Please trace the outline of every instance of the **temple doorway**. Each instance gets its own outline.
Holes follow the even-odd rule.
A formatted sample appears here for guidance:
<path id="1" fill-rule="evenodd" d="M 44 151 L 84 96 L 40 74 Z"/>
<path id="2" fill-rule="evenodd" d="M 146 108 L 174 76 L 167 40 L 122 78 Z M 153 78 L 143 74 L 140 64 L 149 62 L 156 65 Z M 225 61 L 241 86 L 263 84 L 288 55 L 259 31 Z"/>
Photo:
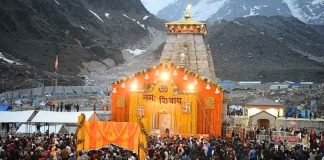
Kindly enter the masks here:
<path id="1" fill-rule="evenodd" d="M 158 128 L 161 132 L 165 132 L 167 130 L 165 129 L 172 130 L 172 118 L 171 114 L 165 113 L 159 113 L 158 116 Z"/>
<path id="2" fill-rule="evenodd" d="M 270 125 L 269 119 L 259 119 L 257 123 L 258 123 L 258 127 L 261 128 L 265 128 L 265 129 L 269 128 L 269 123 Z"/>

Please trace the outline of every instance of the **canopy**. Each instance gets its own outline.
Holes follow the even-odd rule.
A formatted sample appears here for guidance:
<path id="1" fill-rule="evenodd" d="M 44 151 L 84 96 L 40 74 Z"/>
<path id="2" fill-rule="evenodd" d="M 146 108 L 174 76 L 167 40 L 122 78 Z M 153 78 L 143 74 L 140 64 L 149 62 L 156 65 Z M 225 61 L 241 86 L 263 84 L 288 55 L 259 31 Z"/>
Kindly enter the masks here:
<path id="1" fill-rule="evenodd" d="M 31 117 L 34 112 L 34 110 L 29 110 L 31 111 L 18 111 L 14 112 L 4 111 L 0 112 L 0 122 L 3 123 L 22 123 L 27 122 L 30 117 Z"/>
<path id="2" fill-rule="evenodd" d="M 6 104 L 1 104 L 0 107 L 0 111 L 6 111 L 12 109 L 12 107 L 10 105 Z"/>
<path id="3" fill-rule="evenodd" d="M 49 131 L 49 133 L 60 133 L 61 129 L 62 129 L 63 125 L 50 125 L 48 126 L 42 126 L 40 127 L 40 131 L 41 133 L 45 133 L 48 129 Z M 16 132 L 19 133 L 32 133 L 37 132 L 37 127 L 36 125 L 32 125 L 22 124 L 18 129 Z"/>
<path id="4" fill-rule="evenodd" d="M 97 115 L 93 111 L 83 112 L 62 112 L 44 111 L 39 111 L 36 115 L 32 120 L 31 122 L 40 123 L 77 123 L 78 121 L 78 116 L 82 114 L 81 113 L 85 114 L 86 120 L 93 119 L 99 120 L 98 119 Z"/>

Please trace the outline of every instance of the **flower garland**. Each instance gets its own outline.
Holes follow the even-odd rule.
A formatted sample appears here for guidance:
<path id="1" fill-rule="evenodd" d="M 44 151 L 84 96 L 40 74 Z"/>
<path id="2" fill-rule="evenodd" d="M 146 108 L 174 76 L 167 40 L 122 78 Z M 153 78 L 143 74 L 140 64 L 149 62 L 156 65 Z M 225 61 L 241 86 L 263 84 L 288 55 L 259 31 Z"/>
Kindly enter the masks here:
<path id="1" fill-rule="evenodd" d="M 79 121 L 76 129 L 77 143 L 78 144 L 80 144 L 84 142 L 84 140 L 82 139 L 78 139 L 78 133 L 79 131 L 82 127 L 85 121 L 85 115 L 82 113 L 79 117 Z"/>
<path id="2" fill-rule="evenodd" d="M 140 127 L 141 133 L 144 134 L 146 139 L 148 139 L 148 134 L 146 130 L 142 121 L 141 122 L 141 118 L 139 115 L 137 119 L 138 121 L 138 123 Z M 147 147 L 146 149 L 145 146 L 141 141 L 140 143 L 140 139 L 138 145 L 140 149 L 144 150 L 146 152 Z"/>

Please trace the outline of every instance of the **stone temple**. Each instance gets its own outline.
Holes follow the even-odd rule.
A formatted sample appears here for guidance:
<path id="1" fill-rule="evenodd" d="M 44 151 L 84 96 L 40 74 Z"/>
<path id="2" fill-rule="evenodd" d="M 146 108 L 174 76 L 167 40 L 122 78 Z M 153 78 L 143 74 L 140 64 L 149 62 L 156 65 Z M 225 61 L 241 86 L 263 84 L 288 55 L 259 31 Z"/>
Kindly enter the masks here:
<path id="1" fill-rule="evenodd" d="M 177 21 L 164 24 L 168 30 L 166 42 L 161 55 L 160 62 L 172 62 L 179 66 L 180 66 L 205 77 L 217 83 L 210 47 L 204 42 L 204 37 L 207 33 L 207 27 L 205 23 L 200 22 L 191 20 L 190 13 L 190 4 L 186 9 L 184 19 Z"/>

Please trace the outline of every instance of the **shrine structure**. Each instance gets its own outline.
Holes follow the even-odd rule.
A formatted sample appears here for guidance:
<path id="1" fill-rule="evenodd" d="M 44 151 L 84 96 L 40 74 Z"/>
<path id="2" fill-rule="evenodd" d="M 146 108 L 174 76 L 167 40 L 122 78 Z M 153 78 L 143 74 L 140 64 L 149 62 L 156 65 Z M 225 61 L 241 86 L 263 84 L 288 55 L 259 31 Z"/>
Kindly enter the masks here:
<path id="1" fill-rule="evenodd" d="M 124 79 L 118 81 L 112 84 L 111 103 L 111 120 L 117 122 L 140 122 L 148 133 L 164 133 L 169 130 L 172 133 L 184 135 L 207 134 L 221 136 L 222 112 L 222 105 L 223 95 L 222 88 L 208 79 L 175 64 L 170 62 L 165 62 L 134 74 Z"/>

